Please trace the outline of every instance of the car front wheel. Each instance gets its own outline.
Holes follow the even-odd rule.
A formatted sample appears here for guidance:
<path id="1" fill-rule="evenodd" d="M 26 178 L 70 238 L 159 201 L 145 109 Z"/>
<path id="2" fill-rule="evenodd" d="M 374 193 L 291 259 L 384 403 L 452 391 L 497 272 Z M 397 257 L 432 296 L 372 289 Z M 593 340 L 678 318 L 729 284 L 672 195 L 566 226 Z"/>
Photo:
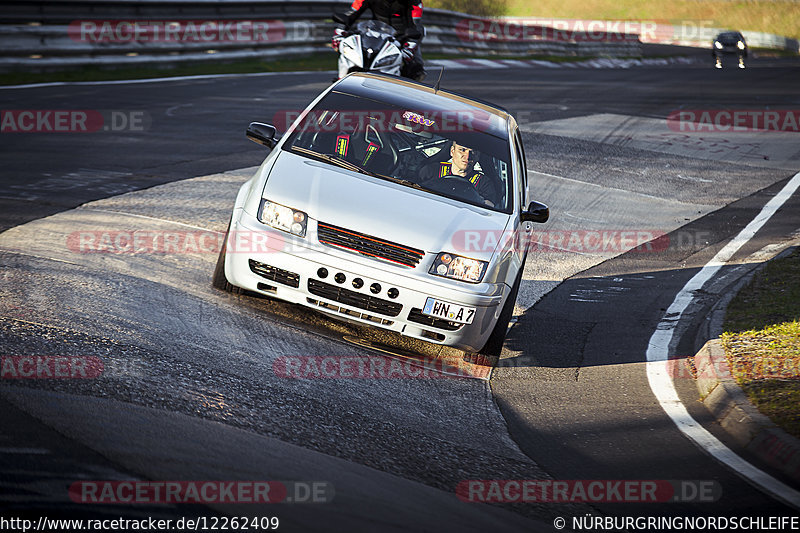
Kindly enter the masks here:
<path id="1" fill-rule="evenodd" d="M 464 355 L 464 360 L 471 363 L 486 366 L 496 366 L 499 360 L 510 320 L 513 315 L 514 307 L 521 283 L 523 270 L 521 267 L 510 293 L 506 300 L 500 315 L 484 347 L 477 353 L 468 353 Z"/>
<path id="2" fill-rule="evenodd" d="M 227 243 L 230 231 L 230 224 L 229 222 L 217 261 L 212 280 L 212 286 L 218 289 L 238 294 L 241 294 L 244 290 L 229 283 L 225 275 L 224 268 Z"/>

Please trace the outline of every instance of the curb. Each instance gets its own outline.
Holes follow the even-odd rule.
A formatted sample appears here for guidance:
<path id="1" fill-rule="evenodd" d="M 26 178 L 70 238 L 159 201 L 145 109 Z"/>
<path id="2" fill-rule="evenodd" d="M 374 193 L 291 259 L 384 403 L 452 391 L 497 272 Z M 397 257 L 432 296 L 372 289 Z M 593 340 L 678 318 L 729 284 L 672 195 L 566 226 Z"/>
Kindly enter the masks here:
<path id="1" fill-rule="evenodd" d="M 704 344 L 695 356 L 694 361 L 697 372 L 696 384 L 702 401 L 719 423 L 738 444 L 772 467 L 796 481 L 800 481 L 800 439 L 788 434 L 754 406 L 736 382 L 731 371 L 719 336 L 724 315 L 729 302 L 760 268 L 756 268 L 738 282 L 731 292 L 726 294 L 711 311 L 709 318 L 713 338 Z M 776 256 L 779 257 L 792 252 L 795 247 L 791 247 Z"/>
<path id="2" fill-rule="evenodd" d="M 441 66 L 453 69 L 500 69 L 523 68 L 558 68 L 563 69 L 567 68 L 626 69 L 633 67 L 661 66 L 676 65 L 680 66 L 693 65 L 706 62 L 697 57 L 674 56 L 666 58 L 642 58 L 634 59 L 612 58 L 598 58 L 572 62 L 557 62 L 533 59 L 493 59 L 485 57 L 467 57 L 459 59 L 434 59 L 426 60 L 426 65 Z"/>

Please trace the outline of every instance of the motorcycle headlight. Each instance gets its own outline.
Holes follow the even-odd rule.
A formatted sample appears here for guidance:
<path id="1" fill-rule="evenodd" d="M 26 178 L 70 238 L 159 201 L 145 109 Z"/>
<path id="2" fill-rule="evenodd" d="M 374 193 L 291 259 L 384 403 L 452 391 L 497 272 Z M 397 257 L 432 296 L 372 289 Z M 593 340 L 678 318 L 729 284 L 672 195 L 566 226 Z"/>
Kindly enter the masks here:
<path id="1" fill-rule="evenodd" d="M 363 67 L 363 56 L 361 50 L 361 40 L 359 35 L 352 35 L 340 41 L 340 53 L 349 61 L 361 68 Z"/>
<path id="2" fill-rule="evenodd" d="M 480 261 L 444 252 L 438 254 L 429 271 L 430 274 L 453 279 L 470 283 L 479 283 L 482 279 L 485 273 L 488 263 L 484 261 Z"/>
<path id="3" fill-rule="evenodd" d="M 720 49 L 722 49 L 722 45 L 719 41 L 715 41 L 714 44 L 715 48 Z"/>
<path id="4" fill-rule="evenodd" d="M 400 53 L 396 51 L 395 53 L 390 52 L 384 55 L 378 59 L 373 63 L 372 68 L 376 69 L 384 67 L 389 65 L 396 61 Z"/>
<path id="5" fill-rule="evenodd" d="M 294 209 L 262 199 L 258 217 L 259 221 L 276 229 L 290 233 L 301 237 L 305 237 L 308 217 L 305 212 Z"/>

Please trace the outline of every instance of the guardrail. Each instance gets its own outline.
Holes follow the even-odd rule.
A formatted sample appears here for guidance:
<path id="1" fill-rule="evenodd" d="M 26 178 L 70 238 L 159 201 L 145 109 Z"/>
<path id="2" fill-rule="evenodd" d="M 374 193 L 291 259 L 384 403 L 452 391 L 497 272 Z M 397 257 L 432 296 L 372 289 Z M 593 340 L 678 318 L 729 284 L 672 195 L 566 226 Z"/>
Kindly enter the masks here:
<path id="1" fill-rule="evenodd" d="M 158 19 L 181 20 L 216 20 L 274 18 L 283 20 L 318 19 L 329 17 L 332 12 L 346 10 L 351 2 L 337 0 L 131 0 L 3 0 L 3 7 L 0 11 L 0 24 L 24 24 L 35 22 L 42 24 L 66 25 L 75 20 L 83 19 L 138 20 Z"/>
<path id="2" fill-rule="evenodd" d="M 763 48 L 779 50 L 784 50 L 796 53 L 800 53 L 800 44 L 797 39 L 766 33 L 745 30 L 741 32 L 747 44 L 751 48 Z M 704 28 L 698 32 L 698 35 L 690 38 L 678 36 L 672 39 L 655 40 L 651 41 L 643 40 L 643 42 L 654 42 L 662 44 L 669 44 L 683 46 L 699 47 L 710 48 L 713 39 L 721 32 L 726 31 L 725 28 L 710 28 Z"/>
<path id="3" fill-rule="evenodd" d="M 553 19 L 522 17 L 509 17 L 504 20 L 520 25 L 537 25 L 549 28 L 555 34 L 579 31 L 593 32 L 598 31 L 613 33 L 618 31 L 637 34 L 642 43 L 666 44 L 710 49 L 712 41 L 719 33 L 732 28 L 713 27 L 713 20 L 687 20 L 677 24 L 661 20 L 598 20 L 576 19 Z M 743 30 L 742 33 L 749 46 L 790 51 L 796 53 L 800 52 L 799 44 L 797 39 L 761 32 Z"/>
<path id="4" fill-rule="evenodd" d="M 137 65 L 166 66 L 183 62 L 232 61 L 247 58 L 275 58 L 329 50 L 330 38 L 336 26 L 330 19 L 332 13 L 346 10 L 350 3 L 330 0 L 112 0 L 4 0 L 0 16 L 0 72 L 57 70 L 89 65 L 113 67 Z M 506 33 L 513 22 L 490 20 L 444 10 L 426 9 L 423 19 L 426 31 L 423 47 L 424 52 L 479 56 L 499 55 L 518 56 L 537 54 L 571 56 L 640 56 L 641 52 L 639 36 L 631 34 L 602 35 L 577 32 L 564 37 L 549 35 L 543 26 L 527 25 L 525 39 Z"/>

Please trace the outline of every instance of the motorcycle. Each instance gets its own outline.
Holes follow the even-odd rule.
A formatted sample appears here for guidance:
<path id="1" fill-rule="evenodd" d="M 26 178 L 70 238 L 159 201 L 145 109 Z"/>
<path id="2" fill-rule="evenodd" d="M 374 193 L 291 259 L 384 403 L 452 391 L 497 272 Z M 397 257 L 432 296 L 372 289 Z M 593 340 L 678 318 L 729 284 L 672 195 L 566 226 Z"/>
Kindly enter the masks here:
<path id="1" fill-rule="evenodd" d="M 339 51 L 338 70 L 338 75 L 340 79 L 353 71 L 370 71 L 399 76 L 404 63 L 404 44 L 394 37 L 394 29 L 389 25 L 377 20 L 360 21 L 348 30 L 337 28 L 333 38 L 333 48 Z"/>

